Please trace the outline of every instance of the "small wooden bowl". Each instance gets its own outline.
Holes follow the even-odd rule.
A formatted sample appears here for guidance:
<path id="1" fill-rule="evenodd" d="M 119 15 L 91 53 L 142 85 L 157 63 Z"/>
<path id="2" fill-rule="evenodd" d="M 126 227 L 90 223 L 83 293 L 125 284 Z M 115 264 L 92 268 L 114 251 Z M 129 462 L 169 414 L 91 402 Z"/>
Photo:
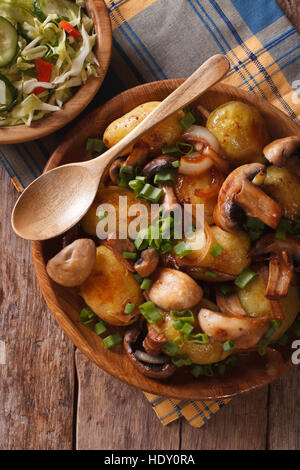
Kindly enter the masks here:
<path id="1" fill-rule="evenodd" d="M 165 381 L 159 381 L 145 377 L 138 372 L 127 358 L 121 345 L 109 351 L 104 347 L 102 341 L 90 328 L 79 323 L 78 315 L 83 305 L 83 301 L 75 290 L 62 287 L 51 281 L 46 272 L 46 261 L 60 249 L 61 239 L 57 239 L 31 243 L 36 274 L 46 301 L 52 313 L 65 332 L 82 352 L 100 367 L 112 375 L 129 384 L 145 391 L 164 396 L 182 399 L 213 399 L 234 396 L 263 386 L 273 381 L 292 367 L 290 359 L 293 350 L 289 347 L 281 348 L 275 358 L 267 356 L 260 358 L 256 352 L 239 359 L 239 365 L 232 369 L 223 377 L 202 377 L 195 380 L 189 372 L 179 369 L 175 375 Z M 85 143 L 88 136 L 101 136 L 107 125 L 138 105 L 148 101 L 162 100 L 183 82 L 178 79 L 150 83 L 125 91 L 81 120 L 65 138 L 63 143 L 58 147 L 48 162 L 45 171 L 66 163 L 83 160 L 86 156 Z M 264 115 L 271 137 L 276 138 L 296 134 L 300 135 L 300 128 L 284 114 L 262 99 L 239 89 L 227 85 L 219 84 L 204 94 L 198 102 L 211 111 L 221 104 L 231 100 L 239 100 L 253 105 Z"/>
<path id="2" fill-rule="evenodd" d="M 86 8 L 91 18 L 93 19 L 97 36 L 96 44 L 94 51 L 100 65 L 97 69 L 98 77 L 91 76 L 87 81 L 63 107 L 61 110 L 50 114 L 39 120 L 33 122 L 31 126 L 21 125 L 0 127 L 0 144 L 11 144 L 29 141 L 41 138 L 54 132 L 66 125 L 79 114 L 80 114 L 93 98 L 99 89 L 105 77 L 110 62 L 112 43 L 112 35 L 110 18 L 104 0 L 86 0 Z"/>

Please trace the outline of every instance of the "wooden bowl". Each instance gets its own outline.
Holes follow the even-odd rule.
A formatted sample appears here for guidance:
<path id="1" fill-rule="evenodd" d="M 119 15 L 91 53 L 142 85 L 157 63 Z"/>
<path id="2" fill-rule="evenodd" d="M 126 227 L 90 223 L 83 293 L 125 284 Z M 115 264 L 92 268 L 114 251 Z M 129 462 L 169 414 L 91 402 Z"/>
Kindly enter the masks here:
<path id="1" fill-rule="evenodd" d="M 31 126 L 21 125 L 0 127 L 0 144 L 12 144 L 34 140 L 43 137 L 56 131 L 66 125 L 79 114 L 80 114 L 93 98 L 99 89 L 105 77 L 110 61 L 112 42 L 112 35 L 110 18 L 104 0 L 86 0 L 86 8 L 91 18 L 93 19 L 97 36 L 97 39 L 94 51 L 100 65 L 97 69 L 98 77 L 91 76 L 83 86 L 79 88 L 72 98 L 65 104 L 61 110 L 50 114 L 39 120 L 33 122 Z"/>
<path id="2" fill-rule="evenodd" d="M 65 332 L 82 352 L 100 367 L 112 375 L 129 384 L 145 391 L 164 396 L 184 399 L 213 399 L 240 394 L 265 385 L 276 379 L 291 367 L 290 358 L 292 351 L 289 347 L 283 348 L 277 354 L 275 350 L 275 358 L 268 355 L 262 358 L 255 353 L 239 358 L 239 364 L 223 377 L 202 377 L 195 380 L 188 372 L 181 369 L 172 377 L 163 382 L 145 377 L 138 372 L 127 358 L 121 345 L 112 350 L 107 350 L 103 345 L 102 341 L 89 327 L 81 325 L 78 320 L 78 315 L 83 305 L 83 301 L 75 290 L 62 287 L 51 281 L 46 272 L 46 261 L 60 249 L 61 239 L 57 239 L 31 243 L 36 274 L 46 301 L 52 313 Z M 85 142 L 88 136 L 101 136 L 104 130 L 109 123 L 135 107 L 147 101 L 162 100 L 180 84 L 183 80 L 174 79 L 150 83 L 125 91 L 81 120 L 67 136 L 48 161 L 45 171 L 62 164 L 85 159 Z M 296 134 L 300 135 L 300 128 L 284 114 L 262 99 L 246 92 L 230 86 L 219 84 L 204 94 L 198 102 L 210 110 L 229 100 L 240 100 L 253 105 L 261 112 L 265 119 L 271 136 L 275 138 Z"/>

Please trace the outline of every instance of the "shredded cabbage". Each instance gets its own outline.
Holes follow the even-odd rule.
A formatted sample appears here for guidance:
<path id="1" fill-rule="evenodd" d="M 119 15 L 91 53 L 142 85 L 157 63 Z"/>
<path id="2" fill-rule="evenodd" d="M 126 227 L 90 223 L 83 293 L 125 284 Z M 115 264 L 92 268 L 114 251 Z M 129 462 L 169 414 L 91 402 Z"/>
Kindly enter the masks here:
<path id="1" fill-rule="evenodd" d="M 97 68 L 99 64 L 93 52 L 96 39 L 93 22 L 85 13 L 83 9 L 84 5 L 84 0 L 76 0 L 75 2 L 78 7 L 78 15 L 69 22 L 81 32 L 82 39 L 75 39 L 59 26 L 59 19 L 57 14 L 50 14 L 42 23 L 37 17 L 33 16 L 33 20 L 29 23 L 25 21 L 17 26 L 20 30 L 18 44 L 19 50 L 14 63 L 8 67 L 1 69 L 1 73 L 7 77 L 18 91 L 18 102 L 12 110 L 0 113 L 0 126 L 23 124 L 30 125 L 32 121 L 41 118 L 47 113 L 59 110 L 72 96 L 73 90 L 85 83 L 89 76 L 97 76 Z M 35 63 L 37 57 L 52 63 L 50 82 L 38 81 Z M 32 0 L 0 0 L 14 5 L 23 6 L 29 10 L 33 9 Z M 37 87 L 42 87 L 46 90 L 37 96 L 31 92 Z M 16 24 L 12 18 L 11 23 Z"/>

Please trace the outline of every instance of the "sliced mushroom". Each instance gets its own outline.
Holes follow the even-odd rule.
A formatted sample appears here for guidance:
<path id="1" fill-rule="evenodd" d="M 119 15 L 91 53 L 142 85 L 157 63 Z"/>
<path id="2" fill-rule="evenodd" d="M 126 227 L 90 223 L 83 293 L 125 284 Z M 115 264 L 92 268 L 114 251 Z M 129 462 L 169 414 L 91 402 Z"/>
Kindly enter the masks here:
<path id="1" fill-rule="evenodd" d="M 145 336 L 145 335 L 140 326 L 135 325 L 127 331 L 124 337 L 124 346 L 127 356 L 136 368 L 145 376 L 157 379 L 164 379 L 170 377 L 176 370 L 176 366 L 171 363 L 169 357 L 165 356 L 161 356 L 158 358 L 142 351 L 142 342 Z"/>
<path id="2" fill-rule="evenodd" d="M 96 247 L 94 242 L 90 239 L 78 239 L 61 250 L 58 254 L 48 261 L 46 269 L 48 274 L 52 280 L 61 285 L 69 287 L 79 286 L 88 278 L 91 273 L 95 263 L 96 257 Z"/>
<path id="3" fill-rule="evenodd" d="M 202 308 L 199 313 L 198 317 L 201 329 L 211 338 L 217 341 L 224 342 L 228 340 L 231 340 L 235 342 L 236 348 L 241 349 L 248 349 L 256 346 L 268 329 L 270 321 L 269 318 L 263 317 L 237 316 L 233 314 L 212 311 L 208 309 Z"/>
<path id="4" fill-rule="evenodd" d="M 153 176 L 155 174 L 163 169 L 172 167 L 172 162 L 176 161 L 177 159 L 176 157 L 167 155 L 160 155 L 152 160 L 148 163 L 146 165 L 143 170 L 143 175 L 149 178 Z"/>
<path id="5" fill-rule="evenodd" d="M 231 172 L 225 180 L 220 190 L 217 205 L 214 211 L 214 219 L 216 224 L 224 230 L 231 232 L 238 230 L 245 219 L 245 215 L 257 218 L 264 222 L 267 225 L 274 229 L 277 227 L 282 211 L 279 205 L 259 188 L 253 181 L 256 175 L 266 170 L 265 166 L 258 163 L 253 163 L 240 166 Z"/>
<path id="6" fill-rule="evenodd" d="M 163 189 L 164 193 L 162 204 L 161 206 L 162 206 L 164 214 L 166 214 L 170 212 L 174 212 L 179 208 L 181 207 L 178 202 L 172 186 L 166 185 L 159 185 L 160 188 Z"/>
<path id="7" fill-rule="evenodd" d="M 134 267 L 138 274 L 143 277 L 147 277 L 151 275 L 155 270 L 159 262 L 159 255 L 157 251 L 153 248 L 150 247 L 145 250 L 141 252 L 141 256 L 137 262 L 135 263 Z"/>
<path id="8" fill-rule="evenodd" d="M 146 351 L 149 355 L 156 356 L 160 355 L 162 351 L 163 346 L 167 343 L 167 339 L 164 334 L 158 332 L 155 328 L 151 326 L 148 331 L 147 335 L 143 342 L 143 346 Z"/>
<path id="9" fill-rule="evenodd" d="M 259 240 L 249 255 L 255 258 L 260 257 L 263 255 L 269 255 L 269 272 L 267 286 L 265 296 L 271 300 L 278 300 L 286 296 L 288 292 L 289 286 L 293 277 L 294 267 L 294 263 L 300 264 L 300 240 L 288 235 L 287 235 L 285 240 L 277 239 L 273 233 L 266 235 Z"/>
<path id="10" fill-rule="evenodd" d="M 130 165 L 131 166 L 137 166 L 141 168 L 146 164 L 150 156 L 150 150 L 149 145 L 141 141 L 135 143 L 132 150 L 131 154 L 126 158 L 125 164 L 126 166 Z"/>
<path id="11" fill-rule="evenodd" d="M 203 295 L 203 290 L 189 275 L 177 270 L 166 268 L 160 268 L 156 270 L 154 280 L 148 292 L 149 299 L 156 305 L 165 311 L 169 311 L 173 309 L 178 310 L 188 309 L 196 305 L 201 299 Z"/>
<path id="12" fill-rule="evenodd" d="M 119 158 L 113 162 L 109 169 L 109 176 L 113 184 L 117 185 L 120 171 L 120 169 L 123 165 L 124 164 L 124 160 L 120 158 Z"/>
<path id="13" fill-rule="evenodd" d="M 248 315 L 242 306 L 238 297 L 237 293 L 233 293 L 229 295 L 224 295 L 219 291 L 217 291 L 216 298 L 217 304 L 221 311 L 228 315 L 233 315 L 237 317 L 244 317 Z"/>
<path id="14" fill-rule="evenodd" d="M 300 146 L 300 136 L 291 136 L 275 140 L 270 143 L 263 149 L 263 153 L 269 162 L 277 166 L 284 166 L 288 160 Z"/>

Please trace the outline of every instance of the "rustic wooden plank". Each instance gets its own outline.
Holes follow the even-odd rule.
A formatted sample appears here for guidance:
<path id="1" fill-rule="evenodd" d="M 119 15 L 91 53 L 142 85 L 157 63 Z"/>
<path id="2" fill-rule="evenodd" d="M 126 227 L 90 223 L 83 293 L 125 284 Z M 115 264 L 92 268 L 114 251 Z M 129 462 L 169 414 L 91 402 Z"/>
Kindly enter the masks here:
<path id="1" fill-rule="evenodd" d="M 285 377 L 271 385 L 270 390 L 269 413 L 268 449 L 298 450 L 300 447 L 300 367 L 296 367 Z"/>
<path id="2" fill-rule="evenodd" d="M 262 450 L 266 448 L 267 434 L 267 412 L 268 390 L 266 386 L 264 389 L 234 398 L 200 429 L 194 428 L 184 421 L 182 425 L 182 440 L 181 449 L 226 450 Z"/>
<path id="3" fill-rule="evenodd" d="M 116 449 L 121 450 L 147 449 L 158 450 L 164 449 L 173 450 L 179 449 L 180 441 L 180 420 L 172 423 L 166 427 L 161 424 L 142 392 L 121 382 L 104 372 L 88 359 L 80 352 L 76 350 L 76 360 L 79 388 L 77 414 L 77 437 L 76 448 L 80 450 Z"/>
<path id="4" fill-rule="evenodd" d="M 277 0 L 277 2 L 280 7 L 295 27 L 300 31 L 300 5 L 299 0 Z"/>
<path id="5" fill-rule="evenodd" d="M 5 342 L 7 363 L 0 365 L 0 449 L 72 449 L 73 388 L 74 390 L 74 347 L 58 326 L 48 310 L 41 296 L 35 277 L 31 260 L 30 244 L 18 238 L 14 235 L 10 226 L 10 214 L 17 194 L 4 170 L 0 166 L 0 197 L 2 212 L 0 223 L 1 256 L 0 263 L 0 340 Z"/>

